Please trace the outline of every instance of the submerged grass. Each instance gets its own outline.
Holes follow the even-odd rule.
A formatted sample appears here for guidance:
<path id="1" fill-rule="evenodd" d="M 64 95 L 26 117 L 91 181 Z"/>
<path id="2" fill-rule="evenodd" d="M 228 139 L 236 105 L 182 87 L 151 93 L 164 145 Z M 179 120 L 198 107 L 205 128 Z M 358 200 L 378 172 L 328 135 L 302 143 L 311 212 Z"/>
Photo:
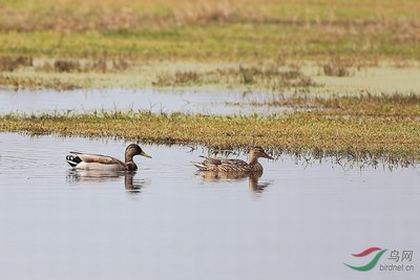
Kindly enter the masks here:
<path id="1" fill-rule="evenodd" d="M 282 91 L 286 89 L 293 89 L 297 91 L 308 91 L 308 89 L 321 86 L 308 75 L 304 74 L 297 65 L 286 65 L 270 63 L 240 64 L 231 63 L 227 64 L 198 64 L 194 63 L 188 64 L 165 64 L 153 63 L 141 65 L 123 58 L 114 58 L 109 60 L 105 59 L 56 59 L 34 60 L 33 66 L 25 66 L 24 69 L 0 72 L 0 86 L 16 89 L 27 88 L 53 88 L 57 90 L 87 87 L 117 87 L 121 84 L 125 87 L 182 87 L 205 86 L 217 86 L 227 88 L 262 89 L 276 91 Z"/>
<path id="2" fill-rule="evenodd" d="M 271 100 L 267 100 L 262 102 L 249 102 L 252 106 L 289 106 L 295 108 L 304 109 L 321 112 L 325 115 L 333 117 L 342 116 L 353 117 L 372 117 L 386 119 L 392 118 L 395 119 L 410 119 L 420 121 L 420 95 L 414 93 L 406 94 L 397 93 L 391 94 L 374 95 L 367 93 L 358 95 L 346 96 L 313 97 L 305 95 L 296 95 L 291 97 L 287 97 L 280 95 L 274 95 Z"/>
<path id="3" fill-rule="evenodd" d="M 7 88 L 15 90 L 24 89 L 29 89 L 33 90 L 36 89 L 51 88 L 59 90 L 73 90 L 79 88 L 80 84 L 75 81 L 65 81 L 62 79 L 54 77 L 43 78 L 37 77 L 31 77 L 15 75 L 1 74 L 0 72 L 0 85 Z"/>
<path id="4" fill-rule="evenodd" d="M 174 87 L 181 86 L 204 85 L 224 85 L 234 87 L 256 88 L 276 91 L 280 91 L 293 88 L 297 91 L 304 91 L 311 87 L 316 87 L 321 86 L 314 82 L 309 76 L 304 74 L 298 67 L 279 65 L 258 65 L 219 66 L 216 68 L 203 71 L 196 71 L 192 70 L 182 71 L 178 70 L 173 73 L 166 72 L 157 75 L 157 79 L 153 82 L 153 86 L 170 86 Z"/>
<path id="5" fill-rule="evenodd" d="M 420 160 L 420 124 L 419 120 L 391 118 L 386 121 L 374 117 L 352 118 L 337 116 L 333 118 L 321 112 L 296 113 L 286 116 L 261 117 L 257 116 L 214 116 L 177 114 L 127 113 L 116 112 L 112 113 L 103 112 L 92 114 L 75 114 L 30 116 L 18 115 L 5 115 L 0 118 L 0 131 L 22 131 L 34 134 L 46 134 L 53 133 L 69 136 L 81 135 L 86 136 L 113 136 L 129 139 L 169 144 L 201 144 L 209 147 L 226 149 L 231 148 L 240 148 L 252 145 L 259 145 L 279 152 L 298 153 L 310 153 L 317 156 L 324 155 L 349 156 L 355 159 L 368 159 L 373 160 L 384 159 L 395 162 L 408 163 Z"/>

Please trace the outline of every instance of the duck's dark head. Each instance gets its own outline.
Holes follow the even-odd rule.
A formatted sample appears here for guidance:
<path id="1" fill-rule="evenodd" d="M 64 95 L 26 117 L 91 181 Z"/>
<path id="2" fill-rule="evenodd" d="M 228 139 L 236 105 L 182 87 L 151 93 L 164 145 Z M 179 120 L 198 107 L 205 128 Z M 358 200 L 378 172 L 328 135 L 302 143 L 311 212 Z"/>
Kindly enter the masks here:
<path id="1" fill-rule="evenodd" d="M 125 157 L 126 161 L 132 160 L 132 158 L 136 155 L 140 155 L 148 158 L 152 158 L 151 156 L 145 153 L 139 145 L 133 143 L 133 144 L 128 145 L 125 152 Z"/>

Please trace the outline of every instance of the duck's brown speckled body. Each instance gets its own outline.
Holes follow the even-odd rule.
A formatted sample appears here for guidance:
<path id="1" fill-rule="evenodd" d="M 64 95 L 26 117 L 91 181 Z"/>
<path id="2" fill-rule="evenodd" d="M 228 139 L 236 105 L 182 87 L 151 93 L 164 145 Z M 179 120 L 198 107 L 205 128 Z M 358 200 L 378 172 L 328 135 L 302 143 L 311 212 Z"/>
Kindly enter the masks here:
<path id="1" fill-rule="evenodd" d="M 253 147 L 249 149 L 248 159 L 248 163 L 242 160 L 236 159 L 228 159 L 205 157 L 205 161 L 199 162 L 194 162 L 194 164 L 200 171 L 209 172 L 222 173 L 226 174 L 239 175 L 262 174 L 263 170 L 262 165 L 258 162 L 258 158 L 263 157 L 263 158 L 274 159 L 266 153 L 261 147 Z"/>

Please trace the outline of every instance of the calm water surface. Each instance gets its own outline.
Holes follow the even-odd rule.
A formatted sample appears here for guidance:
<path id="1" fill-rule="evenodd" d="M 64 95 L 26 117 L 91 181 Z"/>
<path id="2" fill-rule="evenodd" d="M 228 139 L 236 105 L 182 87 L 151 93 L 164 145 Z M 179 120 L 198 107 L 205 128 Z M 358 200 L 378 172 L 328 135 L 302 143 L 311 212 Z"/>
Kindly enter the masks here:
<path id="1" fill-rule="evenodd" d="M 257 107 L 249 105 L 231 105 L 240 102 L 243 104 L 253 102 L 261 102 L 265 100 L 271 100 L 272 95 L 259 92 L 245 93 L 241 91 L 230 91 L 210 90 L 190 91 L 184 90 L 180 91 L 168 90 L 144 89 L 139 90 L 119 89 L 83 89 L 84 90 L 61 91 L 50 90 L 28 91 L 24 90 L 18 91 L 4 90 L 0 90 L 0 104 L 7 104 L 7 106 L 0 106 L 0 114 L 15 112 L 26 113 L 42 113 L 65 112 L 69 111 L 76 112 L 88 112 L 96 110 L 132 110 L 136 111 L 141 110 L 149 110 L 156 113 L 165 112 L 178 112 L 212 114 L 243 114 L 262 113 L 267 114 L 283 112 L 291 109 L 286 107 Z"/>
<path id="2" fill-rule="evenodd" d="M 3 279 L 261 279 L 419 279 L 420 264 L 419 217 L 420 209 L 419 168 L 414 167 L 394 170 L 367 168 L 343 168 L 328 162 L 304 166 L 285 156 L 275 161 L 263 161 L 265 172 L 258 182 L 250 182 L 246 179 L 229 181 L 207 181 L 196 175 L 191 162 L 207 151 L 200 149 L 192 151 L 189 147 L 173 146 L 142 145 L 145 151 L 153 155 L 153 160 L 137 157 L 136 162 L 142 167 L 135 175 L 115 174 L 103 174 L 70 171 L 64 159 L 68 150 L 77 150 L 114 155 L 121 158 L 126 144 L 122 141 L 75 138 L 60 138 L 52 136 L 33 137 L 2 133 L 0 137 L 0 269 Z M 390 249 L 405 249 L 414 250 L 413 264 L 417 265 L 415 272 L 381 272 L 377 269 L 364 273 L 351 270 L 342 263 L 365 264 L 366 260 L 353 259 L 350 255 L 372 245 Z M 388 261 L 385 254 L 380 263 Z"/>

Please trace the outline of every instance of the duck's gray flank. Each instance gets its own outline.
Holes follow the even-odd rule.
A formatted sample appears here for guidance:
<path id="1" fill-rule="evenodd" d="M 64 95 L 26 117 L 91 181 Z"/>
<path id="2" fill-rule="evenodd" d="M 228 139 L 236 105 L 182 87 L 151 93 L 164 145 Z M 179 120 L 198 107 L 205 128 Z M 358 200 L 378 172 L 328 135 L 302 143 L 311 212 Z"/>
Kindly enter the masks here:
<path id="1" fill-rule="evenodd" d="M 151 158 L 151 157 L 143 151 L 141 147 L 136 144 L 131 144 L 126 147 L 125 153 L 125 162 L 113 157 L 99 154 L 92 154 L 77 152 L 71 152 L 66 156 L 66 160 L 68 164 L 72 167 L 76 169 L 95 170 L 105 170 L 128 171 L 134 171 L 138 169 L 136 164 L 133 159 L 134 156 L 139 155 L 146 157 Z"/>

